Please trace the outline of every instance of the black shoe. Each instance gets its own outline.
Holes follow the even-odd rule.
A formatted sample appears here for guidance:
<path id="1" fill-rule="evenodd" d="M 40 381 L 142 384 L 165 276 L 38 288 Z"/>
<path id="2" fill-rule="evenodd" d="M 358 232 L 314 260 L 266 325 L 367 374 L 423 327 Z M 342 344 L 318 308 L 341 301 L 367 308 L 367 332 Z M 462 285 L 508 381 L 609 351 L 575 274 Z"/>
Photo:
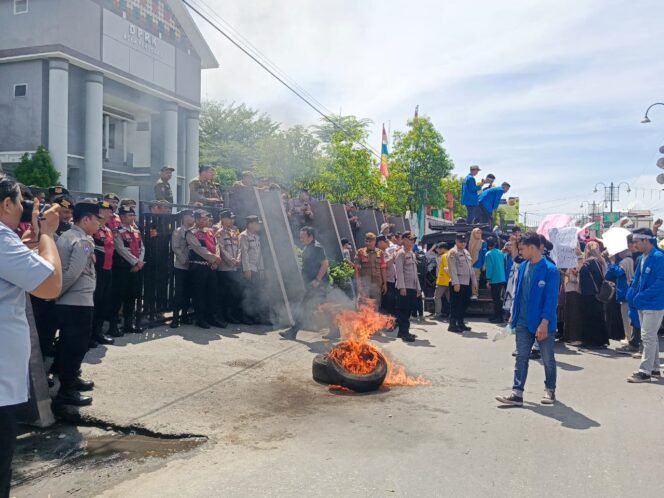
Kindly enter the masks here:
<path id="1" fill-rule="evenodd" d="M 203 329 L 210 329 L 211 327 L 211 325 L 205 321 L 203 320 L 197 320 L 195 323 L 196 326 Z"/>
<path id="2" fill-rule="evenodd" d="M 635 372 L 634 372 L 632 376 L 630 376 L 627 380 L 628 383 L 641 383 L 650 382 L 651 380 L 651 375 L 648 375 L 643 373 L 639 371 Z"/>
<path id="3" fill-rule="evenodd" d="M 461 325 L 458 327 L 464 332 L 472 331 L 472 328 L 468 326 L 465 324 Z"/>
<path id="4" fill-rule="evenodd" d="M 448 331 L 450 332 L 457 333 L 462 333 L 463 331 L 462 329 L 457 326 L 451 325 L 448 327 Z"/>
<path id="5" fill-rule="evenodd" d="M 83 391 L 81 392 L 89 391 L 93 390 L 95 383 L 92 381 L 85 380 L 79 377 L 77 377 L 74 382 L 72 386 L 73 389 L 77 391 Z"/>
<path id="6" fill-rule="evenodd" d="M 117 326 L 117 324 L 111 324 L 108 331 L 107 330 L 107 335 L 113 337 L 120 337 L 124 336 L 124 333 L 119 330 Z"/>
<path id="7" fill-rule="evenodd" d="M 114 339 L 105 335 L 105 334 L 101 333 L 100 334 L 93 336 L 93 340 L 100 344 L 107 345 L 113 345 L 114 343 Z"/>
<path id="8" fill-rule="evenodd" d="M 225 317 L 226 322 L 227 322 L 231 324 L 240 324 L 241 322 L 241 320 L 237 317 L 234 315 L 230 313 L 226 314 Z"/>
<path id="9" fill-rule="evenodd" d="M 179 328 L 180 324 L 179 320 L 177 319 L 173 319 L 170 324 L 169 327 L 173 329 Z"/>
<path id="10" fill-rule="evenodd" d="M 182 324 L 189 325 L 193 323 L 193 321 L 190 316 L 185 313 L 184 313 L 180 321 L 181 321 Z"/>
<path id="11" fill-rule="evenodd" d="M 501 404 L 511 406 L 523 406 L 523 398 L 512 393 L 508 396 L 496 396 L 496 400 L 500 402 Z"/>
<path id="12" fill-rule="evenodd" d="M 530 351 L 529 359 L 534 360 L 540 359 L 541 358 L 541 354 L 540 350 L 536 350 L 534 349 Z"/>
<path id="13" fill-rule="evenodd" d="M 279 335 L 283 338 L 287 340 L 295 340 L 299 329 L 294 326 L 293 326 L 288 329 L 284 331 L 279 332 Z"/>
<path id="14" fill-rule="evenodd" d="M 100 345 L 92 338 L 91 338 L 88 345 L 88 349 L 94 349 L 98 347 Z"/>
<path id="15" fill-rule="evenodd" d="M 659 370 L 655 370 L 651 372 L 651 376 L 661 378 L 661 371 Z"/>
<path id="16" fill-rule="evenodd" d="M 208 321 L 209 324 L 215 327 L 220 328 L 226 328 L 228 324 L 224 322 L 215 317 L 211 317 Z"/>
<path id="17" fill-rule="evenodd" d="M 83 395 L 78 391 L 72 388 L 63 390 L 61 387 L 57 395 L 54 399 L 54 403 L 59 404 L 77 406 L 87 406 L 91 405 L 93 400 L 92 397 Z"/>
<path id="18" fill-rule="evenodd" d="M 416 336 L 412 334 L 405 334 L 407 335 L 398 336 L 403 342 L 407 342 L 410 343 L 415 342 L 416 338 Z"/>

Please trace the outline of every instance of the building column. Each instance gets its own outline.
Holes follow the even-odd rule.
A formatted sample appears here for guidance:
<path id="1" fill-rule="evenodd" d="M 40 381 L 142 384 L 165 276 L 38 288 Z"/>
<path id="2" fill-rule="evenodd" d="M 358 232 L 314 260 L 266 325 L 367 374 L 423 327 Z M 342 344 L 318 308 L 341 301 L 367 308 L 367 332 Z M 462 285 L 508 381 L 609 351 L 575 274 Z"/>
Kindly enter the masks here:
<path id="1" fill-rule="evenodd" d="M 98 194 L 102 193 L 103 142 L 103 74 L 96 72 L 89 72 L 86 78 L 86 93 L 85 150 L 85 192 Z"/>
<path id="2" fill-rule="evenodd" d="M 49 60 L 48 122 L 48 149 L 55 168 L 60 174 L 60 185 L 67 187 L 68 177 L 68 122 L 69 64 L 67 60 L 54 58 Z"/>
<path id="3" fill-rule="evenodd" d="M 159 167 L 165 166 L 169 166 L 175 169 L 171 178 L 170 183 L 174 198 L 174 202 L 178 203 L 177 194 L 177 177 L 180 172 L 178 166 L 178 108 L 176 104 L 169 103 L 165 105 L 162 115 L 164 123 L 164 137 L 163 164 Z"/>
<path id="4" fill-rule="evenodd" d="M 199 112 L 190 112 L 187 114 L 186 125 L 186 150 L 185 159 L 186 161 L 184 193 L 188 203 L 189 200 L 189 182 L 198 175 L 199 161 Z"/>

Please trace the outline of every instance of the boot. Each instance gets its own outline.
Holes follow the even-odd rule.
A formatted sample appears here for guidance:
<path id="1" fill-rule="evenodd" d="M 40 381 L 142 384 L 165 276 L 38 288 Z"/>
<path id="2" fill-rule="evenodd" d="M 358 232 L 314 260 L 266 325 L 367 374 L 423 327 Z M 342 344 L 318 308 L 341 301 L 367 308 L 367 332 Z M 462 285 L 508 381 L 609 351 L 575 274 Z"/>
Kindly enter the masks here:
<path id="1" fill-rule="evenodd" d="M 118 329 L 117 318 L 113 318 L 109 323 L 109 328 L 107 332 L 108 335 L 112 337 L 121 337 L 125 334 Z"/>
<path id="2" fill-rule="evenodd" d="M 109 345 L 113 345 L 114 341 L 112 338 L 105 335 L 102 330 L 102 324 L 95 324 L 92 335 L 91 343 L 93 341 L 99 344 Z"/>
<path id="3" fill-rule="evenodd" d="M 57 395 L 54 399 L 55 404 L 69 405 L 82 407 L 83 406 L 88 406 L 92 404 L 92 397 L 83 395 L 78 391 L 72 387 L 60 387 Z"/>

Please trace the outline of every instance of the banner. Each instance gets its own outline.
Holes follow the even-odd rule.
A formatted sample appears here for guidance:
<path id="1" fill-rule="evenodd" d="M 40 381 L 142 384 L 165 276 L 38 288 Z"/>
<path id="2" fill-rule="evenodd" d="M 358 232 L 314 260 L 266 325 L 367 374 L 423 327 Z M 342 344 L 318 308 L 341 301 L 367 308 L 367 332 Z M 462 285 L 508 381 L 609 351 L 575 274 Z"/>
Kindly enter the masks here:
<path id="1" fill-rule="evenodd" d="M 578 229 L 575 227 L 567 227 L 563 228 L 551 228 L 549 231 L 549 240 L 554 246 L 551 256 L 559 269 L 563 269 L 576 268 L 578 259 L 577 252 L 577 237 Z"/>

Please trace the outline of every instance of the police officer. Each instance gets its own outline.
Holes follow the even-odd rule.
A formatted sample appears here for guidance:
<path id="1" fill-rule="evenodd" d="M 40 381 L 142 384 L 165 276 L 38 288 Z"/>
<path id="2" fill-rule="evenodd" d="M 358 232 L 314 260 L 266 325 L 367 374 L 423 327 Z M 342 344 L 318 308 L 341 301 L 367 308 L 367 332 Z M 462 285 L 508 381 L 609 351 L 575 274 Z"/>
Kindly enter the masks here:
<path id="1" fill-rule="evenodd" d="M 210 227 L 211 216 L 206 210 L 195 210 L 194 215 L 195 225 L 186 232 L 185 238 L 189 251 L 189 262 L 193 285 L 194 308 L 197 326 L 204 329 L 208 329 L 212 326 L 225 328 L 226 324 L 217 318 L 215 313 L 217 292 L 216 277 L 216 271 L 221 261 L 214 233 Z"/>
<path id="2" fill-rule="evenodd" d="M 216 233 L 217 244 L 220 250 L 221 262 L 218 268 L 218 291 L 224 319 L 231 323 L 238 323 L 242 322 L 241 312 L 240 279 L 239 281 L 240 254 L 239 231 L 234 225 L 234 214 L 229 210 L 223 210 L 220 214 L 220 226 Z"/>
<path id="3" fill-rule="evenodd" d="M 137 302 L 141 293 L 141 272 L 144 266 L 145 249 L 140 231 L 135 226 L 136 215 L 134 209 L 128 206 L 120 206 L 119 211 L 121 225 L 116 230 L 114 236 L 113 287 L 113 304 L 112 319 L 117 327 L 117 319 L 121 306 L 123 311 L 124 323 L 123 333 L 131 332 L 138 333 L 142 331 L 140 327 L 140 317 L 136 314 Z"/>
<path id="4" fill-rule="evenodd" d="M 93 235 L 95 254 L 96 284 L 94 295 L 94 306 L 93 329 L 90 347 L 96 347 L 97 344 L 114 345 L 114 340 L 104 334 L 102 330 L 104 321 L 110 319 L 112 304 L 112 274 L 114 247 L 114 235 L 108 225 L 112 215 L 112 207 L 107 201 L 103 201 L 98 204 L 99 208 L 99 215 L 101 220 L 99 228 Z M 115 329 L 109 329 L 109 335 L 118 336 L 117 323 Z"/>
<path id="5" fill-rule="evenodd" d="M 49 187 L 48 192 L 48 202 L 53 204 L 55 197 L 60 196 L 65 196 L 69 197 L 70 195 L 69 191 L 64 187 L 60 185 Z"/>
<path id="6" fill-rule="evenodd" d="M 181 221 L 181 225 L 172 232 L 171 239 L 171 246 L 175 256 L 174 267 L 174 282 L 175 290 L 173 312 L 173 317 L 170 326 L 172 328 L 178 328 L 181 321 L 188 324 L 187 313 L 191 299 L 192 289 L 191 274 L 189 271 L 189 249 L 185 238 L 186 232 L 194 226 L 194 213 L 192 209 L 184 209 L 179 214 Z"/>
<path id="7" fill-rule="evenodd" d="M 99 205 L 90 203 L 79 203 L 74 208 L 73 216 L 74 224 L 72 228 L 61 236 L 56 243 L 63 270 L 63 280 L 62 291 L 56 302 L 56 313 L 58 317 L 60 332 L 56 355 L 60 383 L 60 387 L 54 402 L 68 405 L 83 406 L 91 404 L 92 397 L 80 395 L 80 391 L 90 391 L 94 386 L 94 382 L 82 380 L 79 375 L 81 364 L 88 349 L 92 329 L 96 280 L 93 234 L 99 229 Z"/>
<path id="8" fill-rule="evenodd" d="M 376 239 L 376 245 L 384 254 L 384 260 L 386 268 L 385 274 L 386 284 L 384 292 L 382 296 L 380 310 L 384 313 L 391 315 L 396 316 L 396 308 L 397 296 L 396 285 L 395 260 L 396 253 L 398 249 L 396 246 L 391 245 L 386 235 L 379 235 Z"/>
<path id="9" fill-rule="evenodd" d="M 72 198 L 67 195 L 58 195 L 53 198 L 52 203 L 60 205 L 61 208 L 59 212 L 60 222 L 56 233 L 57 237 L 61 236 L 65 232 L 69 230 L 72 226 L 71 219 L 72 221 L 74 203 Z"/>
<path id="10" fill-rule="evenodd" d="M 380 304 L 383 293 L 387 290 L 386 273 L 386 265 L 383 252 L 376 247 L 376 235 L 369 231 L 365 236 L 365 242 L 366 246 L 360 249 L 356 252 L 355 263 L 355 270 L 358 293 L 361 300 L 371 300 L 376 308 Z"/>
<path id="11" fill-rule="evenodd" d="M 190 195 L 190 204 L 199 204 L 205 206 L 218 206 L 223 204 L 223 200 L 221 192 L 220 185 L 214 182 L 215 174 L 214 170 L 211 166 L 201 165 L 199 168 L 199 175 L 192 180 L 189 185 Z"/>
<path id="12" fill-rule="evenodd" d="M 259 231 L 260 231 L 259 217 L 254 215 L 246 216 L 246 229 L 239 235 L 240 247 L 241 270 L 243 277 L 243 288 L 242 307 L 245 318 L 245 322 L 249 324 L 256 324 L 264 322 L 265 318 L 262 288 L 261 287 L 262 273 L 264 269 Z"/>
<path id="13" fill-rule="evenodd" d="M 407 230 L 402 237 L 402 248 L 396 253 L 395 262 L 396 286 L 398 292 L 397 299 L 397 313 L 398 337 L 405 342 L 414 342 L 417 337 L 410 333 L 410 316 L 413 310 L 417 310 L 417 301 L 421 294 L 421 289 L 417 271 L 417 262 L 416 257 L 413 251 L 413 247 L 416 236 Z"/>
<path id="14" fill-rule="evenodd" d="M 160 179 L 155 183 L 154 188 L 154 196 L 155 200 L 163 200 L 170 204 L 174 203 L 173 202 L 173 195 L 171 187 L 169 182 L 170 182 L 173 173 L 175 169 L 169 166 L 163 166 L 160 171 Z"/>
<path id="15" fill-rule="evenodd" d="M 110 192 L 105 194 L 103 200 L 107 202 L 111 205 L 112 209 L 112 214 L 110 219 L 108 223 L 109 228 L 114 231 L 121 225 L 119 217 L 117 213 L 119 205 L 120 199 L 117 194 Z"/>
<path id="16" fill-rule="evenodd" d="M 313 311 L 324 301 L 329 283 L 328 273 L 329 263 L 323 246 L 315 240 L 315 232 L 313 228 L 305 226 L 300 231 L 300 240 L 304 248 L 302 256 L 302 275 L 305 286 L 305 294 L 298 310 L 296 310 L 295 323 L 291 328 L 279 333 L 283 338 L 294 340 L 298 332 L 302 326 L 305 315 Z"/>

